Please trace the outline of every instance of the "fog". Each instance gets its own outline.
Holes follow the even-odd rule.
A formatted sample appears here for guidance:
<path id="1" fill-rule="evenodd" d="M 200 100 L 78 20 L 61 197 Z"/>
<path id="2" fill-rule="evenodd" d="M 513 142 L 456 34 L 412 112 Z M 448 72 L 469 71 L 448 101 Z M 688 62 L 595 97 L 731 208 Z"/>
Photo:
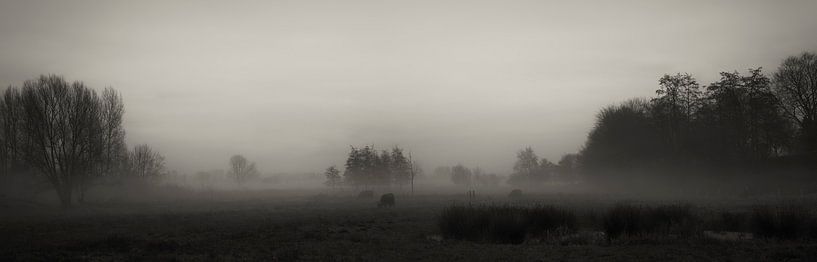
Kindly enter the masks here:
<path id="1" fill-rule="evenodd" d="M 705 84 L 718 79 L 717 72 L 760 67 L 773 71 L 786 56 L 815 49 L 817 21 L 814 17 L 817 1 L 618 1 L 614 2 L 500 1 L 224 1 L 5 1 L 0 6 L 0 86 L 18 85 L 41 74 L 59 74 L 72 81 L 77 79 L 96 89 L 112 87 L 121 92 L 126 108 L 124 123 L 128 144 L 149 143 L 166 157 L 167 168 L 190 174 L 203 170 L 226 169 L 229 156 L 241 153 L 257 163 L 260 172 L 321 172 L 328 165 L 343 165 L 350 146 L 374 145 L 385 149 L 399 144 L 430 172 L 435 166 L 462 164 L 501 174 L 511 173 L 517 150 L 530 145 L 540 156 L 556 162 L 562 154 L 576 152 L 582 147 L 599 108 L 631 98 L 652 96 L 663 73 L 688 72 Z"/>
<path id="2" fill-rule="evenodd" d="M 366 1 L 291 0 L 1 1 L 0 6 L 0 261 L 632 261 L 817 261 L 817 68 L 817 1 L 692 0 L 688 1 Z"/>

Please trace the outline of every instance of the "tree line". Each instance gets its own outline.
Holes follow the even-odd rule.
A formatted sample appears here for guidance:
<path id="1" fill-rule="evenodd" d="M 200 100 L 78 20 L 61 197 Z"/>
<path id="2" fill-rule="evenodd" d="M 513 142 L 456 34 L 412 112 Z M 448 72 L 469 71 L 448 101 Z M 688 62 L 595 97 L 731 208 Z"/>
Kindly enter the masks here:
<path id="1" fill-rule="evenodd" d="M 599 112 L 595 123 L 579 156 L 582 173 L 590 180 L 615 180 L 627 174 L 675 175 L 744 173 L 779 162 L 785 158 L 803 156 L 797 159 L 813 159 L 817 151 L 817 56 L 809 52 L 786 58 L 775 72 L 769 76 L 759 68 L 749 69 L 747 73 L 731 72 L 720 72 L 720 79 L 704 87 L 690 74 L 665 75 L 661 77 L 654 97 L 649 99 L 632 99 L 620 104 L 606 107 Z M 807 161 L 785 162 L 791 164 L 808 165 Z"/>
<path id="2" fill-rule="evenodd" d="M 361 148 L 351 146 L 347 158 L 345 165 L 345 169 L 342 173 L 334 166 L 327 168 L 325 172 L 327 186 L 336 187 L 344 185 L 367 188 L 374 186 L 397 186 L 402 187 L 412 185 L 415 178 L 421 175 L 422 171 L 414 160 L 413 162 L 410 154 L 407 156 L 402 148 L 395 146 L 390 150 L 383 150 L 379 151 L 373 146 L 367 145 Z"/>
<path id="3" fill-rule="evenodd" d="M 0 177 L 6 177 L 12 174 L 24 174 L 44 178 L 53 186 L 63 206 L 70 206 L 75 196 L 79 202 L 84 201 L 87 190 L 95 181 L 104 178 L 132 179 L 143 182 L 153 181 L 164 173 L 164 157 L 146 145 L 138 145 L 128 151 L 125 141 L 125 131 L 122 125 L 124 106 L 120 94 L 110 87 L 98 92 L 77 81 L 69 82 L 59 75 L 43 75 L 35 79 L 25 81 L 21 87 L 9 86 L 0 98 Z"/>

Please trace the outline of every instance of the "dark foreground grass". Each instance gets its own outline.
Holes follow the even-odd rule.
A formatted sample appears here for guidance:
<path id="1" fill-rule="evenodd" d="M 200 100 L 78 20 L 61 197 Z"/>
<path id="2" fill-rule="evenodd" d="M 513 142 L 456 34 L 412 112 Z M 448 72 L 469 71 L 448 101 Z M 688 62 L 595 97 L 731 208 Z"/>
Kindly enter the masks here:
<path id="1" fill-rule="evenodd" d="M 374 202 L 357 200 L 357 192 L 347 192 L 343 196 L 319 197 L 281 195 L 277 192 L 252 192 L 239 194 L 231 192 L 215 192 L 215 201 L 204 201 L 199 198 L 132 203 L 123 201 L 88 204 L 67 211 L 55 206 L 53 210 L 26 210 L 0 207 L 0 261 L 817 261 L 817 241 L 807 240 L 750 239 L 733 241 L 702 238 L 666 238 L 655 241 L 564 241 L 591 234 L 597 236 L 607 213 L 617 202 L 604 198 L 587 198 L 530 194 L 513 204 L 557 203 L 569 208 L 579 221 L 576 233 L 561 237 L 559 230 L 543 231 L 540 236 L 553 237 L 556 241 L 528 241 L 515 245 L 440 238 L 440 216 L 458 196 L 420 195 L 412 197 L 397 195 L 398 205 L 394 208 L 376 208 Z M 745 224 L 736 231 L 752 232 L 752 206 L 759 203 L 727 203 L 716 207 L 708 202 L 693 202 L 692 213 L 706 221 L 717 219 L 720 210 L 733 212 Z M 495 195 L 495 199 L 507 199 L 506 191 Z M 645 206 L 660 206 L 660 203 L 643 202 Z M 703 230 L 710 230 L 704 222 Z"/>
<path id="2" fill-rule="evenodd" d="M 573 212 L 552 206 L 541 205 L 530 207 L 524 207 L 504 205 L 505 206 L 452 206 L 444 209 L 439 219 L 439 227 L 443 236 L 453 239 L 460 239 L 484 242 L 519 244 L 527 238 L 536 237 L 538 238 L 553 234 L 561 234 L 573 232 L 577 229 L 577 219 Z"/>
<path id="3" fill-rule="evenodd" d="M 763 206 L 753 208 L 750 224 L 753 232 L 756 236 L 765 238 L 792 239 L 817 238 L 817 216 L 812 212 L 804 207 L 794 206 L 781 206 L 777 207 Z"/>
<path id="4" fill-rule="evenodd" d="M 698 232 L 700 223 L 700 218 L 693 213 L 691 205 L 670 205 L 655 207 L 638 206 L 628 205 L 617 205 L 608 211 L 603 219 L 603 228 L 608 237 L 612 238 L 616 238 L 623 235 L 630 236 L 642 236 L 654 234 L 673 235 L 688 236 Z"/>
<path id="5" fill-rule="evenodd" d="M 594 221 L 588 228 L 600 228 L 609 240 L 625 237 L 634 238 L 652 237 L 667 238 L 686 238 L 699 236 L 705 231 L 717 231 L 748 232 L 759 238 L 787 240 L 817 239 L 817 215 L 807 208 L 794 206 L 757 206 L 749 213 L 741 213 L 726 211 L 717 212 L 714 216 L 702 216 L 695 212 L 693 206 L 686 204 L 665 205 L 652 207 L 648 206 L 618 204 L 610 208 L 598 219 L 579 217 L 572 211 L 552 206 L 540 205 L 529 207 L 502 205 L 504 206 L 451 206 L 444 209 L 438 220 L 438 225 L 441 233 L 445 238 L 481 242 L 518 244 L 532 238 L 538 239 L 575 233 L 579 229 L 577 220 Z"/>

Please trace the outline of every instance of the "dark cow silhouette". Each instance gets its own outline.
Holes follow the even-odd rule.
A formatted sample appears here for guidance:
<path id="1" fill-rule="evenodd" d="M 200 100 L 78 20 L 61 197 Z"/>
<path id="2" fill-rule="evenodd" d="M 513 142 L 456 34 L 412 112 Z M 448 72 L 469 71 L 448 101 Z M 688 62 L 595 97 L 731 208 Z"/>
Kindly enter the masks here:
<path id="1" fill-rule="evenodd" d="M 373 198 L 374 194 L 375 193 L 371 190 L 367 190 L 365 191 L 361 191 L 358 196 L 358 198 Z"/>
<path id="2" fill-rule="evenodd" d="M 388 193 L 383 195 L 382 195 L 378 204 L 378 207 L 394 207 L 395 205 L 395 198 L 394 194 L 390 193 Z"/>
<path id="3" fill-rule="evenodd" d="M 521 197 L 523 193 L 522 194 L 522 190 L 518 189 L 515 189 L 510 192 L 509 197 L 514 198 Z"/>

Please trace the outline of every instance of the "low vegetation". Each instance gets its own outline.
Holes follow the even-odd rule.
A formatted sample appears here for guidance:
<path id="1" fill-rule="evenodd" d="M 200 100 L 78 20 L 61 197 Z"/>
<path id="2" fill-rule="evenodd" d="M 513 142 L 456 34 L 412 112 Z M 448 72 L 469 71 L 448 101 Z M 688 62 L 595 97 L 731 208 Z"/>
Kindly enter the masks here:
<path id="1" fill-rule="evenodd" d="M 814 213 L 805 208 L 796 206 L 787 206 L 777 207 L 761 206 L 753 209 L 750 223 L 752 231 L 756 236 L 766 238 L 791 239 L 817 238 L 817 218 Z"/>
<path id="2" fill-rule="evenodd" d="M 468 240 L 483 242 L 506 243 L 520 244 L 528 238 L 539 238 L 573 232 L 577 230 L 577 219 L 573 212 L 562 208 L 541 205 L 530 207 L 508 206 L 489 206 L 452 206 L 444 209 L 439 219 L 439 225 L 442 235 L 448 238 Z"/>
<path id="3" fill-rule="evenodd" d="M 592 211 L 578 216 L 572 211 L 552 206 L 539 205 L 530 207 L 504 205 L 500 206 L 460 206 L 456 205 L 445 208 L 438 220 L 440 231 L 445 238 L 481 242 L 520 244 L 530 239 L 541 239 L 557 236 L 565 236 L 582 230 L 601 229 L 608 240 L 623 238 L 668 238 L 672 239 L 698 237 L 705 231 L 726 232 L 739 232 L 752 235 L 758 238 L 786 240 L 803 239 L 817 239 L 817 216 L 806 208 L 794 206 L 784 206 L 778 207 L 764 206 L 756 207 L 749 213 L 726 211 L 719 211 L 708 216 L 700 215 L 691 204 L 676 204 L 651 207 L 638 205 L 618 204 L 608 209 L 599 220 Z M 579 225 L 578 221 L 588 221 L 589 224 Z"/>
<path id="4" fill-rule="evenodd" d="M 690 205 L 671 205 L 655 207 L 655 208 L 650 207 L 627 205 L 617 205 L 609 210 L 604 217 L 602 227 L 609 238 L 616 238 L 622 236 L 643 236 L 651 234 L 656 234 L 689 235 L 696 233 L 696 226 L 700 220 L 693 212 Z"/>

